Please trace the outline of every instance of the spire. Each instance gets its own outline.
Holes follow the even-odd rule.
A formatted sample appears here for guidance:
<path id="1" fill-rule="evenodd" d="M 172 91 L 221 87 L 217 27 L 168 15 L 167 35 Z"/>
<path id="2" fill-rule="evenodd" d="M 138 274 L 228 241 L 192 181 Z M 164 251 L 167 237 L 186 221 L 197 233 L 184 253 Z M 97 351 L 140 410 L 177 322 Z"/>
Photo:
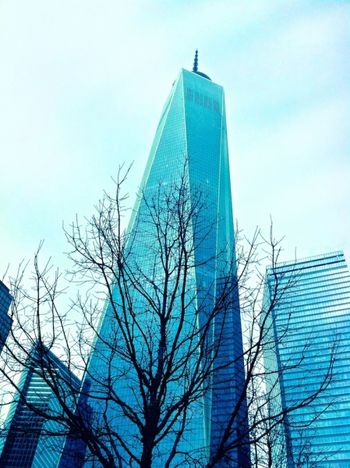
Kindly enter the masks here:
<path id="1" fill-rule="evenodd" d="M 195 54 L 193 66 L 192 72 L 205 78 L 211 80 L 207 75 L 203 73 L 198 70 L 198 49 L 196 49 Z"/>
<path id="2" fill-rule="evenodd" d="M 198 72 L 198 49 L 196 49 L 195 54 L 194 62 L 193 66 L 193 70 L 191 71 L 195 72 Z"/>

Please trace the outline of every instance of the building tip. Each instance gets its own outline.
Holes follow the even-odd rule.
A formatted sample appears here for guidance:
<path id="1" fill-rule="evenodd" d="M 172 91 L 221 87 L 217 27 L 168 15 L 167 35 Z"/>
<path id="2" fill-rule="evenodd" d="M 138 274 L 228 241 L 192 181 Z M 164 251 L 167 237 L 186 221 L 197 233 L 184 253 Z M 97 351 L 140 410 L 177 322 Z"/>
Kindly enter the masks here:
<path id="1" fill-rule="evenodd" d="M 198 49 L 196 49 L 195 54 L 193 67 L 192 71 L 194 72 L 198 72 Z"/>
<path id="2" fill-rule="evenodd" d="M 198 49 L 196 49 L 195 54 L 193 66 L 192 71 L 193 72 L 207 79 L 211 80 L 209 76 L 204 73 L 200 72 L 198 68 Z"/>

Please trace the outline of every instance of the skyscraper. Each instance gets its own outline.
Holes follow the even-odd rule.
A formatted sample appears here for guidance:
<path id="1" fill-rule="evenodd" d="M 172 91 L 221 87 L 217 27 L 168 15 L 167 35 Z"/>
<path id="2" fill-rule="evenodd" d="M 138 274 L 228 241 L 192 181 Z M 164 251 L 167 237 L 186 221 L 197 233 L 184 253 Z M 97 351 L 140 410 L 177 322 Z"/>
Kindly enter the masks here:
<path id="1" fill-rule="evenodd" d="M 1 438 L 2 448 L 0 459 L 0 466 L 8 468 L 30 468 L 57 467 L 65 442 L 67 429 L 57 421 L 45 419 L 45 414 L 51 414 L 53 418 L 62 413 L 62 409 L 54 392 L 47 382 L 48 377 L 56 372 L 60 374 L 58 389 L 69 408 L 74 409 L 71 387 L 78 391 L 80 382 L 55 355 L 37 342 L 35 342 L 29 355 L 19 383 L 19 389 L 10 408 Z M 45 372 L 47 377 L 42 378 Z"/>
<path id="2" fill-rule="evenodd" d="M 280 404 L 284 412 L 298 405 L 301 401 L 309 399 L 306 405 L 286 415 L 284 427 L 284 436 L 287 458 L 285 462 L 288 468 L 300 466 L 335 467 L 350 467 L 350 375 L 349 370 L 350 348 L 350 274 L 342 251 L 296 261 L 282 263 L 267 271 L 265 296 L 267 306 L 277 295 L 278 299 L 271 316 L 273 326 L 269 330 L 274 346 L 274 360 L 270 352 L 265 362 L 269 371 L 277 371 L 280 394 Z"/>
<path id="3" fill-rule="evenodd" d="M 106 410 L 95 402 L 108 392 L 106 369 L 113 381 L 114 403 L 109 400 L 108 415 L 125 446 L 120 442 L 120 452 L 124 465 L 133 464 L 128 449 L 128 443 L 138 458 L 142 456 L 138 451 L 141 440 L 129 420 L 141 420 L 133 425 L 142 427 L 144 402 L 151 392 L 148 381 L 160 358 L 170 361 L 168 348 L 176 339 L 181 342 L 174 352 L 183 370 L 181 377 L 175 374 L 163 397 L 163 407 L 171 406 L 190 379 L 200 359 L 204 366 L 210 357 L 200 354 L 209 341 L 215 370 L 200 387 L 208 386 L 189 407 L 183 429 L 178 418 L 169 432 L 163 434 L 154 454 L 154 466 L 164 466 L 178 436 L 176 461 L 190 460 L 191 456 L 206 459 L 215 453 L 235 404 L 239 401 L 244 375 L 240 316 L 235 265 L 235 248 L 228 155 L 224 90 L 198 69 L 197 53 L 192 71 L 182 70 L 174 83 L 162 113 L 143 178 L 138 199 L 129 224 L 127 247 L 129 292 L 125 294 L 125 276 L 114 279 L 115 285 L 112 304 L 108 303 L 101 322 L 87 375 L 91 382 L 91 404 L 94 408 L 95 420 Z M 192 212 L 187 222 L 179 218 L 191 235 L 186 244 L 193 244 L 192 261 L 196 267 L 185 270 L 189 276 L 183 298 L 177 293 L 163 339 L 157 320 L 161 321 L 159 309 L 155 311 L 164 282 L 165 270 L 158 238 L 172 238 L 174 242 L 168 244 L 170 251 L 180 235 L 180 227 L 172 224 L 180 211 L 187 214 Z M 224 466 L 249 466 L 249 450 L 245 447 L 247 424 L 245 402 L 243 398 L 230 437 L 242 438 L 237 448 L 231 450 Z M 132 334 L 132 341 L 121 332 L 117 320 L 123 328 L 132 315 L 134 322 L 127 332 Z M 230 285 L 227 304 L 219 309 L 220 295 Z M 175 191 L 178 200 L 186 199 L 185 205 L 180 201 L 176 211 L 172 195 Z M 207 333 L 205 339 L 192 330 L 194 325 Z M 210 330 L 206 330 L 206 319 L 216 310 L 216 315 L 211 315 Z M 168 302 L 171 295 L 170 291 L 168 297 L 162 296 L 162 302 Z M 139 377 L 145 368 L 149 369 L 143 379 Z M 169 291 L 177 281 L 170 279 Z M 203 202 L 200 210 L 196 211 L 200 198 Z M 181 318 L 180 310 L 185 310 L 186 318 Z M 127 347 L 128 359 L 123 351 L 123 346 Z M 179 278 L 183 281 L 185 266 Z M 119 316 L 121 310 L 125 311 L 125 317 Z M 180 331 L 178 324 L 182 319 L 183 325 Z M 175 266 L 174 256 L 169 263 Z M 181 309 L 181 300 L 187 303 Z M 158 281 L 162 287 L 155 286 Z"/>
<path id="4" fill-rule="evenodd" d="M 8 289 L 4 283 L 0 279 L 0 353 L 8 336 L 12 323 L 12 319 L 8 316 L 8 312 L 10 305 L 12 301 L 12 297 Z"/>

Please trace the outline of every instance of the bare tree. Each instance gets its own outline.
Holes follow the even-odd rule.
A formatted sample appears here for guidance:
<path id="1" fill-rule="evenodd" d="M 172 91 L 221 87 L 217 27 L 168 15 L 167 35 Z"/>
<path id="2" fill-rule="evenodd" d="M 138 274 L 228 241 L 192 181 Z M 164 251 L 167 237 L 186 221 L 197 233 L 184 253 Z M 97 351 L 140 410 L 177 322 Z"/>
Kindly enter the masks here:
<path id="1" fill-rule="evenodd" d="M 243 239 L 245 248 L 238 248 L 237 260 L 224 248 L 214 256 L 205 247 L 216 224 L 201 215 L 210 208 L 202 192 L 190 190 L 183 177 L 176 185 L 155 187 L 151 194 L 143 193 L 139 201 L 143 209 L 133 213 L 129 230 L 123 228 L 127 211 L 127 197 L 122 193 L 127 172 L 120 171 L 116 183 L 116 191 L 113 197 L 106 194 L 91 219 L 82 224 L 78 218 L 66 232 L 72 263 L 68 281 L 79 289 L 77 297 L 68 307 L 64 304 L 65 288 L 60 288 L 65 279 L 47 263 L 40 265 L 39 252 L 35 255 L 31 289 L 22 285 L 28 265 L 21 265 L 10 285 L 14 296 L 12 312 L 15 323 L 2 355 L 3 363 L 0 370 L 4 382 L 32 412 L 55 424 L 42 425 L 40 434 L 48 439 L 70 436 L 60 466 L 79 465 L 83 459 L 108 467 L 135 466 L 147 467 L 156 466 L 249 466 L 249 451 L 255 464 L 268 453 L 267 466 L 272 466 L 270 446 L 275 443 L 274 434 L 285 424 L 289 414 L 307 405 L 326 389 L 332 374 L 333 354 L 327 372 L 317 389 L 287 409 L 277 404 L 280 394 L 278 380 L 280 369 L 265 371 L 263 364 L 263 353 L 274 353 L 276 343 L 271 337 L 273 314 L 290 285 L 281 288 L 276 277 L 272 299 L 262 307 L 264 278 L 261 268 L 268 260 L 274 269 L 280 252 L 280 243 L 271 236 L 266 240 L 257 230 L 251 240 Z M 22 368 L 29 368 L 40 377 L 54 396 L 56 409 L 39 407 L 28 400 L 25 390 L 18 382 L 18 374 Z M 220 394 L 224 387 L 235 397 L 229 399 L 225 418 L 213 447 L 208 446 L 210 412 L 205 411 L 215 390 Z M 237 314 L 239 291 L 245 340 L 244 351 L 225 353 L 229 346 L 225 329 L 229 326 L 232 310 Z M 49 352 L 55 352 L 70 373 L 57 372 L 46 358 L 32 366 L 31 351 L 36 343 Z M 85 383 L 79 388 L 73 383 L 69 373 L 78 375 Z M 71 457 L 78 446 L 87 451 L 77 459 Z M 198 440 L 198 426 L 205 416 L 202 440 Z M 241 340 L 241 330 L 232 331 L 232 340 Z M 204 255 L 195 255 L 200 246 Z M 245 420 L 249 412 L 249 428 Z"/>

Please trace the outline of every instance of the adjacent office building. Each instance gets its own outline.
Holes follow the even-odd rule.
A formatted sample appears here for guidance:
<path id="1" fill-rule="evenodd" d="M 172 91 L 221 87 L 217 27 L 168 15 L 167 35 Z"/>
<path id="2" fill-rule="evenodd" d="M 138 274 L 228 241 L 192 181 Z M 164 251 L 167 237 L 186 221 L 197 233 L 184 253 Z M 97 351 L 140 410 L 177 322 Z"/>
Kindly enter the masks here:
<path id="1" fill-rule="evenodd" d="M 74 405 L 71 388 L 78 391 L 80 382 L 57 357 L 43 346 L 36 342 L 33 346 L 20 379 L 19 386 L 20 390 L 24 396 L 23 398 L 17 393 L 10 408 L 1 438 L 2 448 L 0 459 L 0 466 L 5 468 L 38 468 L 57 467 L 59 462 L 66 438 L 66 428 L 56 421 L 45 419 L 45 414 L 56 416 L 62 414 L 62 409 L 57 398 L 47 382 L 51 375 L 58 374 L 63 378 L 58 378 L 59 383 L 57 387 L 68 405 L 73 409 Z M 45 372 L 46 377 L 42 378 Z"/>
<path id="2" fill-rule="evenodd" d="M 8 289 L 4 283 L 0 279 L 0 352 L 1 352 L 10 330 L 12 325 L 12 319 L 9 317 L 8 312 L 10 305 L 12 301 L 12 297 Z"/>
<path id="3" fill-rule="evenodd" d="M 159 207 L 159 199 L 168 189 L 189 197 L 187 209 L 197 203 L 201 193 L 205 206 L 188 225 L 192 230 L 191 239 L 195 246 L 192 261 L 197 265 L 188 280 L 186 317 L 180 337 L 184 342 L 177 352 L 176 359 L 186 346 L 193 346 L 185 337 L 186 327 L 203 326 L 207 313 L 215 308 L 216 299 L 223 287 L 223 278 L 229 277 L 230 284 L 236 284 L 234 231 L 232 209 L 224 93 L 224 89 L 198 70 L 197 54 L 192 71 L 182 70 L 173 85 L 160 119 L 143 178 L 139 195 L 129 226 L 128 275 L 140 278 L 139 286 L 148 289 L 145 285 L 152 277 L 155 282 L 163 280 L 164 266 L 159 263 L 161 256 L 157 235 L 173 221 L 165 216 L 169 207 Z M 124 443 L 129 444 L 132 452 L 138 456 L 141 445 L 137 431 L 125 414 L 135 410 L 142 420 L 142 386 L 128 358 L 123 356 L 124 338 L 116 323 L 116 313 L 126 307 L 130 307 L 126 315 L 138 314 L 132 328 L 134 352 L 142 367 L 156 366 L 157 360 L 151 353 L 166 353 L 166 347 L 159 347 L 160 333 L 150 301 L 146 303 L 139 290 L 131 291 L 127 306 L 122 303 L 120 285 L 114 289 L 114 305 L 117 311 L 109 304 L 104 313 L 88 371 L 88 377 L 92 378 L 90 404 L 93 408 L 96 422 L 105 409 L 106 403 L 99 407 L 94 397 L 101 398 L 109 389 L 98 382 L 113 380 L 114 401 L 109 402 L 108 414 Z M 237 287 L 232 287 L 230 294 L 229 307 L 214 318 L 209 339 L 221 344 L 213 365 L 218 369 L 211 378 L 210 391 L 199 397 L 188 410 L 185 429 L 177 447 L 178 454 L 173 463 L 193 460 L 197 457 L 205 461 L 216 449 L 227 423 L 229 415 L 241 396 L 244 375 L 240 313 Z M 229 455 L 230 462 L 225 462 L 224 466 L 249 466 L 249 450 L 245 445 L 247 430 L 246 403 L 242 399 L 233 430 L 241 443 Z M 154 453 L 154 466 L 164 466 L 182 426 L 180 418 L 162 439 Z M 186 377 L 174 376 L 174 382 L 164 395 L 164 408 L 176 400 L 176 394 L 186 386 Z M 197 348 L 187 362 L 185 371 L 189 376 L 198 363 L 200 352 Z M 151 221 L 150 209 L 158 203 L 159 229 L 156 233 L 156 222 Z M 119 452 L 125 466 L 132 466 L 132 459 L 119 444 Z M 172 311 L 175 331 L 178 311 L 175 303 Z M 149 292 L 157 302 L 157 289 L 153 286 Z M 175 337 L 168 328 L 166 338 L 170 343 Z M 190 289 L 195 292 L 192 301 L 188 297 Z M 124 402 L 123 406 L 116 404 L 117 398 Z M 169 236 L 179 233 L 178 225 L 174 231 Z M 146 348 L 151 341 L 154 351 Z M 149 358 L 155 361 L 150 365 Z"/>
<path id="4" fill-rule="evenodd" d="M 299 405 L 302 401 L 311 397 L 307 405 L 287 414 L 284 426 L 284 435 L 286 456 L 285 465 L 289 468 L 300 466 L 335 467 L 350 467 L 350 461 L 350 304 L 350 276 L 343 252 L 336 252 L 302 260 L 282 263 L 267 271 L 265 297 L 265 311 L 276 298 L 277 300 L 272 309 L 269 333 L 274 342 L 273 349 L 267 352 L 265 362 L 268 371 L 276 371 L 280 395 L 279 404 L 282 409 L 286 410 Z M 274 380 L 269 377 L 269 385 Z M 326 388 L 317 394 L 322 387 Z"/>

